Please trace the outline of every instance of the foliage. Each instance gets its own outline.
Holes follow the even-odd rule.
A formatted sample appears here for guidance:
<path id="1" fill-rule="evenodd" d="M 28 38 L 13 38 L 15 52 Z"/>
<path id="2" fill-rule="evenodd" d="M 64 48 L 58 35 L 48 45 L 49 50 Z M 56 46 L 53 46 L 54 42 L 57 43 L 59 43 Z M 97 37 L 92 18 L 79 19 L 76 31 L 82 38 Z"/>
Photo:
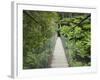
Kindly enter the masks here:
<path id="1" fill-rule="evenodd" d="M 90 22 L 91 24 L 91 19 L 89 18 L 82 22 L 81 24 L 77 25 L 77 24 L 85 18 L 88 14 L 79 15 L 76 13 L 75 15 L 77 16 L 71 16 L 71 17 L 66 14 L 70 14 L 69 13 L 53 12 L 43 11 L 39 11 L 23 10 L 23 69 L 43 68 L 45 68 L 49 67 L 49 60 L 52 55 L 55 46 L 57 35 L 57 31 L 60 31 L 61 35 L 63 36 L 65 40 L 64 41 L 65 48 L 68 48 L 68 52 L 66 53 L 70 66 L 83 66 L 90 65 L 90 56 L 91 50 L 90 52 L 91 44 L 91 39 L 90 34 L 91 28 Z M 64 14 L 64 18 L 62 14 L 62 13 Z M 59 19 L 61 18 L 62 20 Z M 60 27 L 59 29 L 57 28 Z"/>
<path id="2" fill-rule="evenodd" d="M 90 43 L 91 45 L 90 31 L 91 31 L 90 28 L 91 30 L 90 26 L 91 28 L 90 23 L 90 18 L 87 19 L 80 24 L 76 26 L 76 24 L 77 24 L 88 15 L 80 15 L 82 16 L 77 16 L 70 18 L 66 19 L 68 18 L 65 19 L 64 20 L 69 22 L 65 22 L 67 23 L 66 25 L 62 25 L 61 29 L 60 27 L 61 34 L 65 37 L 66 41 L 66 46 L 68 49 L 67 55 L 69 60 L 68 59 L 70 66 L 83 66 L 90 65 L 90 51 L 91 53 L 90 49 L 91 47 Z"/>
<path id="3" fill-rule="evenodd" d="M 40 68 L 49 67 L 48 58 L 49 60 L 50 55 L 52 55 L 53 47 L 54 49 L 54 44 L 56 40 L 56 33 L 57 25 L 56 21 L 57 23 L 58 19 L 59 18 L 57 13 L 55 12 L 38 11 L 33 11 L 25 10 L 23 12 L 23 68 L 25 69 Z"/>

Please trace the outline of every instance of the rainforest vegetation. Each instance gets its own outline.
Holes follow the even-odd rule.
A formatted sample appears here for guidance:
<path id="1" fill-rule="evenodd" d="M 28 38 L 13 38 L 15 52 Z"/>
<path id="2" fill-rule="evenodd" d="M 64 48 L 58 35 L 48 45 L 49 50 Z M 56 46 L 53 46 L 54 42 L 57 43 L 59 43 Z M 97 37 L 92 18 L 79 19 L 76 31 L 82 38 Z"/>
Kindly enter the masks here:
<path id="1" fill-rule="evenodd" d="M 58 31 L 59 33 L 59 37 L 61 38 L 65 52 L 66 56 L 68 60 L 69 67 L 86 66 L 90 66 L 91 64 L 91 28 L 91 15 L 87 13 L 72 13 L 64 12 L 42 11 L 24 10 L 23 11 L 23 69 L 27 69 L 42 68 L 49 68 L 50 66 L 50 62 L 52 58 L 52 56 L 56 42 L 56 40 L 58 36 Z"/>

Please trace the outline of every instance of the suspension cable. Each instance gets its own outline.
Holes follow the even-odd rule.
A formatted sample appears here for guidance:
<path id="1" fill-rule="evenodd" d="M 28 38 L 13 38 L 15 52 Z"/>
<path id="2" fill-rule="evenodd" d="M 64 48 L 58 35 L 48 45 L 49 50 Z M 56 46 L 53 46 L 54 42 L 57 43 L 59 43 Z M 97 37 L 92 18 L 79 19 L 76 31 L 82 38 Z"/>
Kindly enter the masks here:
<path id="1" fill-rule="evenodd" d="M 82 20 L 73 27 L 75 27 L 79 25 L 91 16 L 92 15 L 89 15 L 87 16 Z"/>
<path id="2" fill-rule="evenodd" d="M 24 13 L 37 23 L 39 25 L 43 27 L 43 25 L 42 25 L 35 19 L 27 12 L 25 10 Z"/>

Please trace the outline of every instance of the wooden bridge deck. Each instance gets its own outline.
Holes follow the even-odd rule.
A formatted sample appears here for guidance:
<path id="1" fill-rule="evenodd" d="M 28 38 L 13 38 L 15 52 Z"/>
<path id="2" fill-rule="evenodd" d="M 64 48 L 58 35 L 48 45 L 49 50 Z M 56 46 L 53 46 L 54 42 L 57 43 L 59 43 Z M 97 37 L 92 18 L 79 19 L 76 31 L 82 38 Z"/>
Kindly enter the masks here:
<path id="1" fill-rule="evenodd" d="M 60 37 L 58 37 L 56 43 L 54 51 L 53 56 L 51 63 L 50 67 L 51 66 L 52 68 L 63 67 L 61 68 L 65 67 L 68 67 L 68 63 L 66 58 L 64 50 Z"/>

